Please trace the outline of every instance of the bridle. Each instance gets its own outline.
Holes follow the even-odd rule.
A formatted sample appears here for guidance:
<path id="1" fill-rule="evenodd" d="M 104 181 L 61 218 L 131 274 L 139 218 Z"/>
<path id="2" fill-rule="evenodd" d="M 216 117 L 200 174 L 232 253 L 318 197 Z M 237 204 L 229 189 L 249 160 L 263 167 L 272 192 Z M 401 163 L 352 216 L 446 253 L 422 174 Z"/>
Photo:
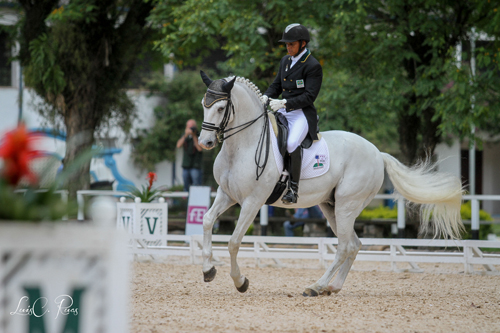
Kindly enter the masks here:
<path id="1" fill-rule="evenodd" d="M 224 92 L 220 92 L 209 89 L 208 88 L 203 100 L 203 103 L 206 108 L 210 108 L 214 104 L 220 101 L 227 100 L 223 118 L 221 122 L 218 127 L 214 123 L 203 122 L 201 128 L 208 131 L 216 131 L 216 136 L 219 143 L 221 143 L 230 136 L 224 138 L 224 134 L 232 129 L 226 129 L 226 127 L 229 122 L 232 110 L 233 117 L 235 113 L 234 106 L 231 100 L 231 94 Z"/>
<path id="2" fill-rule="evenodd" d="M 223 118 L 218 127 L 215 123 L 202 122 L 201 129 L 208 131 L 215 131 L 218 142 L 222 144 L 225 140 L 249 127 L 259 120 L 262 117 L 264 117 L 264 122 L 262 131 L 259 140 L 255 156 L 255 162 L 257 167 L 256 172 L 256 179 L 257 181 L 262 174 L 268 161 L 270 140 L 269 135 L 269 117 L 267 108 L 269 104 L 269 101 L 264 105 L 263 112 L 256 118 L 243 124 L 230 128 L 226 128 L 229 122 L 232 110 L 233 117 L 235 114 L 234 105 L 231 99 L 231 94 L 226 92 L 221 92 L 209 89 L 208 88 L 203 100 L 203 105 L 208 108 L 218 101 L 227 100 L 226 106 L 224 112 Z M 261 163 L 264 146 L 264 142 L 265 140 L 266 147 L 264 160 Z M 235 132 L 228 135 L 224 135 L 234 130 Z"/>

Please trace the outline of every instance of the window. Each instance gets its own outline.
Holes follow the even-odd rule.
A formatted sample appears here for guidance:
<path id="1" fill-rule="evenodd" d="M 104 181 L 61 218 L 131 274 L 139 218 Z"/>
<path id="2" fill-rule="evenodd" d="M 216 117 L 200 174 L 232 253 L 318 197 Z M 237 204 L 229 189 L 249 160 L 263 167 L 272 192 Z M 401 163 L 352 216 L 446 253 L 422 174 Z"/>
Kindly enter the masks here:
<path id="1" fill-rule="evenodd" d="M 0 31 L 0 86 L 12 86 L 11 67 L 10 59 L 11 55 L 10 46 L 8 35 L 6 32 Z"/>

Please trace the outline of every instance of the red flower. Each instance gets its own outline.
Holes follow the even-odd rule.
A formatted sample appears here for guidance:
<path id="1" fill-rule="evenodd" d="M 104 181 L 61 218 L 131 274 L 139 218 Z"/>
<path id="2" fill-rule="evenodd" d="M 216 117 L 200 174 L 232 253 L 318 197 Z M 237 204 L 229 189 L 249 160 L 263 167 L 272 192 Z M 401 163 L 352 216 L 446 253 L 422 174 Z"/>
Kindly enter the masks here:
<path id="1" fill-rule="evenodd" d="M 35 183 L 37 179 L 35 174 L 32 173 L 29 167 L 29 162 L 36 157 L 42 156 L 41 152 L 33 148 L 33 143 L 39 138 L 38 135 L 28 132 L 24 124 L 21 124 L 18 128 L 6 133 L 2 143 L 0 143 L 0 158 L 4 158 L 4 168 L 2 174 L 8 183 L 14 186 L 18 184 L 25 175 L 31 183 Z"/>
<path id="2" fill-rule="evenodd" d="M 149 182 L 148 190 L 150 191 L 153 184 L 153 182 L 157 180 L 157 176 L 156 173 L 152 172 L 149 172 L 147 178 L 146 178 Z"/>

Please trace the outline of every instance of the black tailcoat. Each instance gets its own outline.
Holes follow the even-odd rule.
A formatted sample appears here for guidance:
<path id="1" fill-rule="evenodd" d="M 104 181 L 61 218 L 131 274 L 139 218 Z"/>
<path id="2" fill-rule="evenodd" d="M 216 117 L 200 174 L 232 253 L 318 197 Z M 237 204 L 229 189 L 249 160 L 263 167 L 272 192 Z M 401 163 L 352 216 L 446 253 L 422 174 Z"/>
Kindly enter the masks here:
<path id="1" fill-rule="evenodd" d="M 308 134 L 312 140 L 317 140 L 317 110 L 313 104 L 321 88 L 323 74 L 321 65 L 312 55 L 308 50 L 300 60 L 290 69 L 291 61 L 291 56 L 287 55 L 281 59 L 279 70 L 275 79 L 264 94 L 272 98 L 277 99 L 280 95 L 287 100 L 286 105 L 286 111 L 289 112 L 298 109 L 302 109 L 307 120 L 309 129 Z"/>

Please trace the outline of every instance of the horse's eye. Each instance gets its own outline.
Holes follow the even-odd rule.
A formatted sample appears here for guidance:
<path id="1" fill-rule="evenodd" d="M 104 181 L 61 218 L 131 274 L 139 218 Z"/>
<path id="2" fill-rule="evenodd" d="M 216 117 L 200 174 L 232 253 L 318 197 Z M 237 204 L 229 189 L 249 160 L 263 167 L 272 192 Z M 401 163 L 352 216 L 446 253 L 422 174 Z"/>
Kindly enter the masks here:
<path id="1" fill-rule="evenodd" d="M 221 107 L 219 109 L 218 107 L 218 112 L 221 112 L 225 109 Z"/>

